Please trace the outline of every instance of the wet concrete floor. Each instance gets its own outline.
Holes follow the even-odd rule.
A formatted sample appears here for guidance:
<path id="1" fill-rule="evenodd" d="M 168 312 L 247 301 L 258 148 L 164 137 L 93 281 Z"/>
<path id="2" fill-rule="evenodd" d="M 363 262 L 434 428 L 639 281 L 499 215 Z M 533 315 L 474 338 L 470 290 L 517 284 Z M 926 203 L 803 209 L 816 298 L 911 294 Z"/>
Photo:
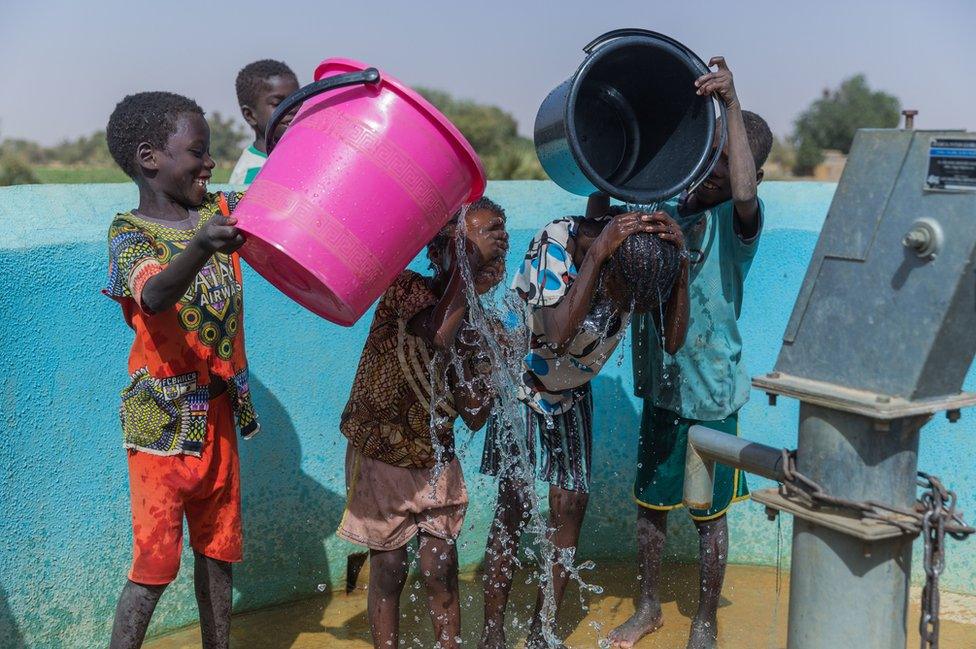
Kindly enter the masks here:
<path id="1" fill-rule="evenodd" d="M 334 593 L 269 609 L 236 615 L 232 627 L 232 647 L 252 649 L 370 648 L 363 574 L 360 578 L 360 586 L 352 594 Z M 789 589 L 788 575 L 767 567 L 729 566 L 719 616 L 719 645 L 724 649 L 780 649 L 785 647 Z M 633 598 L 637 588 L 633 565 L 601 562 L 586 581 L 603 586 L 603 594 L 586 593 L 581 604 L 577 587 L 570 585 L 560 619 L 560 632 L 569 648 L 595 648 L 611 629 L 629 617 L 634 609 Z M 697 566 L 693 565 L 664 565 L 665 583 L 663 590 L 664 626 L 637 644 L 638 649 L 683 649 L 697 604 Z M 949 648 L 976 647 L 976 598 L 948 594 L 944 594 L 940 645 Z M 423 605 L 423 589 L 419 582 L 408 582 L 402 600 L 401 647 L 431 648 L 434 644 L 430 621 Z M 481 575 L 471 574 L 461 576 L 461 597 L 464 646 L 475 647 L 482 619 Z M 534 585 L 525 585 L 529 572 L 518 577 L 507 617 L 509 646 L 520 647 L 534 598 Z M 200 646 L 199 631 L 192 627 L 146 642 L 147 649 L 194 649 Z M 913 588 L 909 624 L 908 647 L 918 647 L 918 590 Z"/>

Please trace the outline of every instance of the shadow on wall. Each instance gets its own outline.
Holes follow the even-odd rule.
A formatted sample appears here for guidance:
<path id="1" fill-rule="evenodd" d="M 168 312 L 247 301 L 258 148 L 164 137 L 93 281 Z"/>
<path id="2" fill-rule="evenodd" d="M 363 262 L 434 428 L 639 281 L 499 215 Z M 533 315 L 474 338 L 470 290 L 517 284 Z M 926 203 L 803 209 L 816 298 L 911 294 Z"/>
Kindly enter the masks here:
<path id="1" fill-rule="evenodd" d="M 0 587 L 0 645 L 5 649 L 26 649 L 27 645 L 24 642 L 23 637 L 17 624 L 13 614 L 8 605 L 6 591 Z"/>
<path id="2" fill-rule="evenodd" d="M 288 413 L 272 392 L 252 374 L 250 386 L 262 428 L 258 436 L 240 444 L 241 454 L 243 521 L 245 539 L 244 562 L 235 568 L 235 587 L 239 596 L 235 604 L 235 611 L 253 610 L 286 601 L 319 595 L 318 584 L 331 585 L 332 579 L 325 546 L 327 538 L 333 535 L 346 503 L 344 496 L 331 491 L 301 469 L 302 452 L 300 440 Z M 286 624 L 275 630 L 273 647 L 290 647 L 300 633 L 322 631 L 311 615 L 295 619 L 294 628 Z M 324 609 L 331 599 L 328 588 L 325 596 L 317 598 L 317 605 Z"/>

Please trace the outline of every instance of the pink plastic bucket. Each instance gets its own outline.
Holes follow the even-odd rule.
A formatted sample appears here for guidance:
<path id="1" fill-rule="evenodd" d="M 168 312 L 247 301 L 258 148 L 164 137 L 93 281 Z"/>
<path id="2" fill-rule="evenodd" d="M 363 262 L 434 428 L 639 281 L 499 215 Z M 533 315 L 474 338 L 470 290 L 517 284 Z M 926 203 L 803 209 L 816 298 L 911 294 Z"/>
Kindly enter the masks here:
<path id="1" fill-rule="evenodd" d="M 475 200 L 483 193 L 486 181 L 480 160 L 466 139 L 438 110 L 412 90 L 385 73 L 372 83 L 355 80 L 376 71 L 349 59 L 327 59 L 315 71 L 316 82 L 328 78 L 345 79 L 346 86 L 307 98 L 234 213 L 248 238 L 240 251 L 244 259 L 279 290 L 318 315 L 346 327 L 355 323 L 464 202 Z"/>

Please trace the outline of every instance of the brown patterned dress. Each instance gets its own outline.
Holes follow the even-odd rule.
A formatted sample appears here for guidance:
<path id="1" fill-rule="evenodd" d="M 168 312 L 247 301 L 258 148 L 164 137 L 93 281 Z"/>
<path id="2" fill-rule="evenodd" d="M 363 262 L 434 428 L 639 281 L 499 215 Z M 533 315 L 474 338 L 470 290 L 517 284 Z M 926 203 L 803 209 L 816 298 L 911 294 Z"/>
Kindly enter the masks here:
<path id="1" fill-rule="evenodd" d="M 432 426 L 436 430 L 438 443 L 443 449 L 442 460 L 453 458 L 453 425 L 457 412 L 446 381 L 447 369 L 444 361 L 434 363 L 434 352 L 423 339 L 408 333 L 407 324 L 414 315 L 437 302 L 438 298 L 432 293 L 425 277 L 409 270 L 404 270 L 380 299 L 360 361 L 348 401 L 341 418 L 340 429 L 352 445 L 365 456 L 394 466 L 420 469 L 434 466 L 437 456 L 432 438 Z"/>

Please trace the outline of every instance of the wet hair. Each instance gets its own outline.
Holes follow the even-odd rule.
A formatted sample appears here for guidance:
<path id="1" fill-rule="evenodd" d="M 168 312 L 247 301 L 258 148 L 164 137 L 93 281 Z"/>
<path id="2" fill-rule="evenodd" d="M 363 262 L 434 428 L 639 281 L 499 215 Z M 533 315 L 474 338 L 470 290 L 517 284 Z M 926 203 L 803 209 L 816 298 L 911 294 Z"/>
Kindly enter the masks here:
<path id="1" fill-rule="evenodd" d="M 257 103 L 260 93 L 266 89 L 269 79 L 276 76 L 293 78 L 297 81 L 297 77 L 290 67 L 280 61 L 269 59 L 265 59 L 250 63 L 242 68 L 237 75 L 235 84 L 238 101 L 240 106 L 248 105 L 253 106 Z"/>
<path id="2" fill-rule="evenodd" d="M 773 136 L 767 123 L 762 117 L 755 113 L 750 111 L 741 111 L 749 145 L 752 154 L 754 158 L 756 169 L 760 169 L 767 159 L 770 153 L 773 142 Z"/>
<path id="3" fill-rule="evenodd" d="M 178 94 L 160 91 L 138 93 L 124 97 L 116 106 L 109 119 L 106 129 L 107 146 L 114 160 L 128 176 L 134 179 L 139 175 L 139 169 L 135 160 L 136 150 L 141 143 L 147 142 L 156 149 L 164 148 L 170 137 L 176 130 L 179 116 L 186 113 L 204 115 L 203 109 L 193 100 Z"/>
<path id="4" fill-rule="evenodd" d="M 455 230 L 461 215 L 465 208 L 463 207 L 453 214 L 451 219 L 435 236 L 427 245 L 427 252 L 429 258 L 432 251 L 444 249 L 453 238 Z M 481 210 L 486 210 L 504 219 L 506 210 L 486 196 L 482 196 L 467 206 L 467 212 L 471 212 Z"/>
<path id="5" fill-rule="evenodd" d="M 609 281 L 613 282 L 617 294 L 622 295 L 628 303 L 632 303 L 634 313 L 645 313 L 658 306 L 667 302 L 679 273 L 681 252 L 676 246 L 652 233 L 638 232 L 627 237 L 611 255 L 604 265 L 601 280 L 605 283 Z"/>

